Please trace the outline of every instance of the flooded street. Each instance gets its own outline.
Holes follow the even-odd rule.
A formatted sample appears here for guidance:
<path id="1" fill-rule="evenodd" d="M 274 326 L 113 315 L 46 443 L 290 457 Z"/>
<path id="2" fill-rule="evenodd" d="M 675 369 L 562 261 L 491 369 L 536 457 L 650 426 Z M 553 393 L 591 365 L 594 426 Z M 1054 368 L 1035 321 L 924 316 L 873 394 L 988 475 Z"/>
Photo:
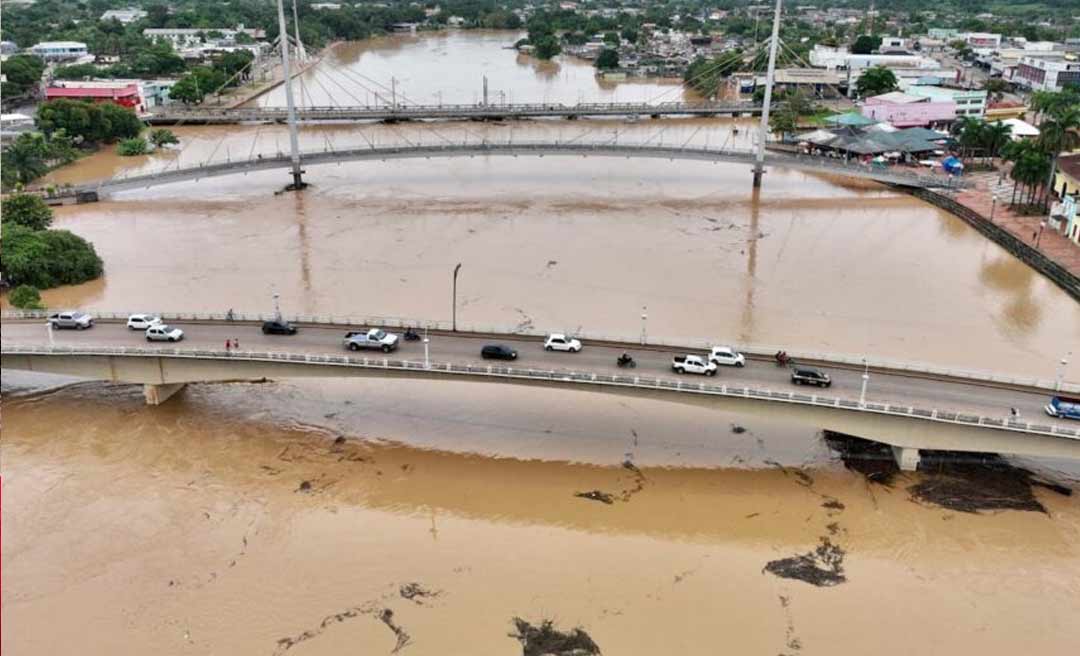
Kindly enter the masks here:
<path id="1" fill-rule="evenodd" d="M 788 654 L 1061 654 L 1080 642 L 1080 497 L 1035 484 L 1029 510 L 956 511 L 916 493 L 946 482 L 942 470 L 899 474 L 883 485 L 845 467 L 815 427 L 657 401 L 562 390 L 445 382 L 312 379 L 251 384 L 193 384 L 162 406 L 146 407 L 140 387 L 90 382 L 27 395 L 59 380 L 5 370 L 0 470 L 3 474 L 3 653 L 117 654 L 521 654 L 512 619 L 581 629 L 607 654 Z M 287 180 L 284 170 L 215 178 L 117 194 L 105 202 L 57 209 L 55 225 L 92 240 L 106 263 L 103 279 L 42 293 L 46 304 L 90 309 L 269 312 L 276 292 L 285 313 L 450 318 L 452 268 L 460 262 L 458 321 L 473 326 L 550 328 L 637 337 L 645 307 L 649 335 L 844 353 L 1051 378 L 1063 353 L 1080 341 L 1080 307 L 1059 289 L 952 215 L 883 186 L 773 169 L 755 196 L 745 166 L 652 160 L 480 157 L 308 166 L 303 194 L 275 194 Z M 513 101 L 638 100 L 679 88 L 655 80 L 601 88 L 585 63 L 564 61 L 543 67 L 503 49 L 513 34 L 468 32 L 346 44 L 305 76 L 307 93 L 367 76 L 409 94 L 443 92 L 442 102 L 474 102 L 484 71 L 491 89 L 514 89 Z M 750 148 L 752 122 L 746 118 L 625 122 L 595 120 L 304 126 L 300 137 L 307 150 L 472 140 L 603 140 Z M 99 153 L 51 174 L 53 182 L 74 182 L 284 151 L 289 139 L 283 126 L 177 127 L 181 149 L 137 159 Z M 1016 463 L 1075 489 L 1080 472 L 1060 463 Z M 789 578 L 799 567 L 826 576 Z M 1080 379 L 1076 357 L 1065 378 Z"/>

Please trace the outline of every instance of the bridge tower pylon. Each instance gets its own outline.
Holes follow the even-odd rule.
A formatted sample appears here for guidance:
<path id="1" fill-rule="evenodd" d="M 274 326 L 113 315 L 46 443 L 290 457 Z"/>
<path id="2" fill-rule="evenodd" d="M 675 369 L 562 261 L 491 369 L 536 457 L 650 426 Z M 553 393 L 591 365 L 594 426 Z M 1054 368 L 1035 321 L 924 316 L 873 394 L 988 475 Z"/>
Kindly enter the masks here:
<path id="1" fill-rule="evenodd" d="M 292 89 L 292 78 L 289 55 L 288 33 L 284 11 L 283 0 L 278 0 L 277 5 L 279 24 L 279 38 L 281 49 L 289 131 L 291 168 L 293 182 L 286 186 L 286 190 L 301 190 L 307 186 L 302 177 L 304 172 L 301 167 L 296 110 Z"/>
<path id="2" fill-rule="evenodd" d="M 753 187 L 760 188 L 764 171 L 765 150 L 767 138 L 769 133 L 769 123 L 770 107 L 775 77 L 775 69 L 777 53 L 779 42 L 779 30 L 782 5 L 782 0 L 777 0 L 774 16 L 769 51 L 766 81 L 758 139 L 756 147 L 755 162 L 753 170 Z"/>

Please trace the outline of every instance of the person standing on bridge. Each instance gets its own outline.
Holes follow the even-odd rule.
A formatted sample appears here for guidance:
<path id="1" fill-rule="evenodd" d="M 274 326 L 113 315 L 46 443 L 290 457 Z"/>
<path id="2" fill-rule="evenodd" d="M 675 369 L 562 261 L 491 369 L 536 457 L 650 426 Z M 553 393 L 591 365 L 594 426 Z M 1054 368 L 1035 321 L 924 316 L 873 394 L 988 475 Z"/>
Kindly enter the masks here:
<path id="1" fill-rule="evenodd" d="M 225 343 L 225 350 L 227 355 L 230 354 L 231 340 L 226 338 Z"/>
<path id="2" fill-rule="evenodd" d="M 240 346 L 239 343 L 238 339 L 234 338 L 233 338 L 232 342 L 232 346 L 235 351 L 239 351 Z"/>

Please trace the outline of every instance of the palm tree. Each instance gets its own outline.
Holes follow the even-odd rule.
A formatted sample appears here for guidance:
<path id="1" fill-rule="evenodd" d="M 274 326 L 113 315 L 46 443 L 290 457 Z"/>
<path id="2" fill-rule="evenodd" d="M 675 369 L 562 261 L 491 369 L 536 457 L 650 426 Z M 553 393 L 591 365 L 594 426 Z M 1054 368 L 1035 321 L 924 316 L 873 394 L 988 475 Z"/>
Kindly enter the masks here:
<path id="1" fill-rule="evenodd" d="M 1056 174 L 1058 157 L 1061 152 L 1070 151 L 1080 146 L 1080 134 L 1076 131 L 1080 129 L 1080 107 L 1073 105 L 1053 108 L 1049 117 L 1040 124 L 1040 134 L 1036 142 L 1037 146 L 1050 157 L 1051 163 L 1044 201 L 1044 205 L 1048 206 L 1050 192 L 1053 187 L 1053 181 Z"/>
<path id="2" fill-rule="evenodd" d="M 1001 122 L 987 124 L 983 134 L 985 141 L 984 146 L 986 147 L 991 158 L 999 155 L 1004 147 L 1011 141 L 1011 126 Z"/>
<path id="3" fill-rule="evenodd" d="M 46 161 L 47 151 L 44 136 L 39 133 L 23 133 L 3 152 L 2 165 L 6 172 L 10 172 L 5 180 L 26 184 L 48 172 L 48 166 Z"/>

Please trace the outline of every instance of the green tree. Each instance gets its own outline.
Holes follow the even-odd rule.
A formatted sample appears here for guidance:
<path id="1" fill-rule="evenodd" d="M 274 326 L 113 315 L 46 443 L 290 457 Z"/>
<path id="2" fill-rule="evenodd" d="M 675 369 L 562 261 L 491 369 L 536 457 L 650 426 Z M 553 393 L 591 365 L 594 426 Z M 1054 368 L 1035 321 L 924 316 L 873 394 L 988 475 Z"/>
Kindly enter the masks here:
<path id="1" fill-rule="evenodd" d="M 850 51 L 854 54 L 870 54 L 880 47 L 882 39 L 879 37 L 868 35 L 860 35 L 852 45 Z"/>
<path id="2" fill-rule="evenodd" d="M 530 40 L 534 46 L 534 53 L 539 59 L 546 60 L 550 60 L 561 52 L 561 48 L 558 41 L 553 35 L 548 34 L 542 36 L 534 42 Z"/>
<path id="3" fill-rule="evenodd" d="M 606 48 L 601 51 L 595 62 L 596 69 L 617 69 L 619 66 L 619 55 L 617 51 L 609 48 Z"/>
<path id="4" fill-rule="evenodd" d="M 620 38 L 619 34 L 613 31 L 609 31 L 604 34 L 603 38 L 603 42 L 611 46 L 618 47 L 620 44 Z"/>
<path id="5" fill-rule="evenodd" d="M 30 285 L 22 284 L 12 290 L 8 297 L 8 299 L 12 306 L 22 309 L 31 310 L 38 310 L 45 309 L 44 303 L 42 303 L 39 290 L 35 287 Z"/>
<path id="6" fill-rule="evenodd" d="M 783 108 L 770 115 L 769 125 L 770 129 L 773 133 L 779 133 L 783 139 L 787 137 L 786 136 L 795 132 L 797 128 L 798 114 L 789 108 Z"/>
<path id="7" fill-rule="evenodd" d="M 207 95 L 218 92 L 225 84 L 227 79 L 223 70 L 206 67 L 197 67 L 171 87 L 169 92 L 170 98 L 181 101 L 187 104 L 200 104 Z"/>
<path id="8" fill-rule="evenodd" d="M 74 140 L 94 143 L 103 142 L 111 142 L 120 139 L 135 137 L 142 131 L 143 125 L 131 109 L 110 102 L 95 104 L 64 99 L 50 100 L 40 105 L 37 114 L 37 125 L 47 136 L 61 129 Z"/>
<path id="9" fill-rule="evenodd" d="M 621 32 L 621 37 L 630 44 L 637 44 L 639 37 L 639 32 L 635 29 L 631 27 L 625 27 Z"/>
<path id="10" fill-rule="evenodd" d="M 146 139 L 138 137 L 121 140 L 117 146 L 117 153 L 121 156 L 134 156 L 143 155 L 147 153 L 150 148 Z"/>
<path id="11" fill-rule="evenodd" d="M 4 187 L 10 188 L 16 184 L 27 184 L 33 180 L 45 174 L 48 170 L 47 160 L 48 156 L 48 148 L 44 137 L 39 133 L 22 133 L 0 156 L 0 164 Z M 6 220 L 7 212 L 5 208 L 4 215 Z M 4 199 L 5 207 L 8 201 Z"/>
<path id="12" fill-rule="evenodd" d="M 153 129 L 150 135 L 150 141 L 154 146 L 159 148 L 171 144 L 178 144 L 180 139 L 170 130 L 163 128 Z"/>
<path id="13" fill-rule="evenodd" d="M 3 199 L 0 211 L 3 223 L 12 223 L 34 231 L 43 231 L 51 224 L 53 217 L 53 211 L 39 195 L 17 192 Z"/>
<path id="14" fill-rule="evenodd" d="M 5 220 L 2 225 L 0 264 L 9 282 L 14 285 L 26 284 L 42 289 L 68 284 L 76 284 L 99 277 L 103 271 L 103 263 L 90 243 L 67 230 L 35 230 Z"/>
<path id="15" fill-rule="evenodd" d="M 110 102 L 99 104 L 101 114 L 101 118 L 108 127 L 101 140 L 109 142 L 117 140 L 136 137 L 142 132 L 144 125 L 133 110 Z"/>
<path id="16" fill-rule="evenodd" d="M 890 70 L 882 66 L 877 66 L 865 70 L 856 81 L 856 90 L 860 97 L 864 98 L 882 94 L 898 89 L 896 75 Z"/>
<path id="17" fill-rule="evenodd" d="M 43 61 L 36 56 L 24 55 L 15 55 L 6 60 L 3 65 L 3 71 L 9 86 L 8 91 L 17 96 L 33 89 L 40 81 L 45 65 Z"/>

